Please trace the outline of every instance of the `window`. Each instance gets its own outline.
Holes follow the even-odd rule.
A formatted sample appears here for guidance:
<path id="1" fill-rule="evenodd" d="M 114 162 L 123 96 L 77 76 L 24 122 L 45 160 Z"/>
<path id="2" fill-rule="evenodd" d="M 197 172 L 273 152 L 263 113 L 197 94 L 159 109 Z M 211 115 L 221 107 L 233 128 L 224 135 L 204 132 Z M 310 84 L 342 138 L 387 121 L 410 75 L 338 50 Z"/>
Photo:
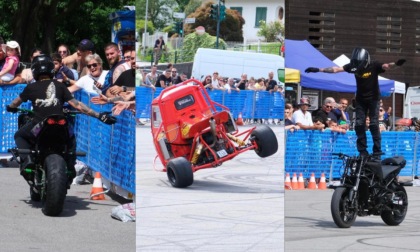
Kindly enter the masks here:
<path id="1" fill-rule="evenodd" d="M 267 8 L 265 7 L 257 7 L 256 10 L 256 16 L 255 23 L 255 27 L 259 27 L 260 25 L 259 23 L 262 19 L 262 21 L 266 21 L 267 13 Z"/>
<path id="2" fill-rule="evenodd" d="M 235 10 L 239 12 L 242 17 L 243 8 L 241 7 L 230 7 L 231 10 Z"/>

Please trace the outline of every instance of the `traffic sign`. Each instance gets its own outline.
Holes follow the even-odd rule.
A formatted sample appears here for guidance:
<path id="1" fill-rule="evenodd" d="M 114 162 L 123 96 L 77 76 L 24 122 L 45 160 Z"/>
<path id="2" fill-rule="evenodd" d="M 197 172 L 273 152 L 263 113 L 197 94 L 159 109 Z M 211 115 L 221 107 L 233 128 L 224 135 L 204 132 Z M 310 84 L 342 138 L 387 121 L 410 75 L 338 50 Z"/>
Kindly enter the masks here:
<path id="1" fill-rule="evenodd" d="M 184 22 L 186 24 L 196 23 L 195 22 L 196 19 L 194 18 L 186 18 Z"/>
<path id="2" fill-rule="evenodd" d="M 185 17 L 185 13 L 179 13 L 175 12 L 174 14 L 173 12 L 173 17 L 176 18 L 184 19 Z"/>

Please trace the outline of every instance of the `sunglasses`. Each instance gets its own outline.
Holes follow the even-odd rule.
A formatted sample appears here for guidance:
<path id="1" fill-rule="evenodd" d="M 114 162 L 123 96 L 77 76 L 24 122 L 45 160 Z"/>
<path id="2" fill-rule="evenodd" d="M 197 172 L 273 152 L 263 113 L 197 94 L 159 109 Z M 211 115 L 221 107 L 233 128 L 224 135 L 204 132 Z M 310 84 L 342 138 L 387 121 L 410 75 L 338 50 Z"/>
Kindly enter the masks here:
<path id="1" fill-rule="evenodd" d="M 88 64 L 87 67 L 89 69 L 92 67 L 96 68 L 98 65 L 97 63 L 92 63 L 94 64 Z"/>
<path id="2" fill-rule="evenodd" d="M 58 51 L 59 54 L 67 54 L 67 51 Z"/>
<path id="3" fill-rule="evenodd" d="M 334 108 L 332 106 L 326 105 L 324 106 L 327 108 Z"/>

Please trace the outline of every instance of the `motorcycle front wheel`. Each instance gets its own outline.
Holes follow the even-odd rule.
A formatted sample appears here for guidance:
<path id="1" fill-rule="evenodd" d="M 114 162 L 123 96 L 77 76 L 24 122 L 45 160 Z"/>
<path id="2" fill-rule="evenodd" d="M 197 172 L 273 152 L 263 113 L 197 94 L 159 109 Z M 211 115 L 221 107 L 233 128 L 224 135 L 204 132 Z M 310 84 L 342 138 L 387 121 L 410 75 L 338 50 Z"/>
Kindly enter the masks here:
<path id="1" fill-rule="evenodd" d="M 350 188 L 339 187 L 335 189 L 332 197 L 331 206 L 331 211 L 334 222 L 338 227 L 343 228 L 348 228 L 352 226 L 356 219 L 357 215 L 357 203 L 353 205 L 349 199 Z M 358 202 L 356 200 L 353 202 Z"/>
<path id="2" fill-rule="evenodd" d="M 67 192 L 67 184 L 66 163 L 64 159 L 59 155 L 55 154 L 51 154 L 45 158 L 44 164 L 44 168 L 46 173 L 46 177 L 44 194 L 42 211 L 45 215 L 50 216 L 57 216 L 61 213 L 63 208 L 64 202 Z"/>
<path id="3" fill-rule="evenodd" d="M 405 218 L 407 212 L 408 204 L 408 199 L 406 191 L 404 187 L 400 185 L 398 185 L 395 190 L 393 199 L 389 206 L 392 210 L 385 210 L 381 213 L 381 217 L 384 222 L 388 225 L 393 226 L 399 225 Z"/>

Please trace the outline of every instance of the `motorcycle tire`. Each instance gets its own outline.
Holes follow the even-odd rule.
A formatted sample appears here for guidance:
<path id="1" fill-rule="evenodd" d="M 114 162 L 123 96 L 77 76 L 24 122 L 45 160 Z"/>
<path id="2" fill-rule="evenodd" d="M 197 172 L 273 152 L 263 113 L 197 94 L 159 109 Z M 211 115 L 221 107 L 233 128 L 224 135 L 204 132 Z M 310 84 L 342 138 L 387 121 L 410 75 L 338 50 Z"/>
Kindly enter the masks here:
<path id="1" fill-rule="evenodd" d="M 400 185 L 398 185 L 394 193 L 394 197 L 398 197 L 400 199 L 400 203 L 394 204 L 396 203 L 389 203 L 392 204 L 388 206 L 393 210 L 386 210 L 382 211 L 381 216 L 382 220 L 388 225 L 391 226 L 395 226 L 400 224 L 405 218 L 407 212 L 408 204 L 408 199 L 406 191 L 404 187 Z"/>
<path id="2" fill-rule="evenodd" d="M 58 216 L 62 212 L 65 198 L 67 193 L 67 184 L 66 163 L 64 159 L 59 155 L 55 154 L 51 154 L 45 158 L 44 164 L 44 168 L 46 173 L 45 190 L 44 200 L 42 210 L 43 213 L 48 216 Z"/>
<path id="3" fill-rule="evenodd" d="M 331 206 L 331 211 L 334 222 L 338 227 L 343 228 L 348 228 L 352 226 L 356 219 L 357 215 L 358 207 L 356 202 L 356 206 L 351 206 L 351 202 L 348 201 L 351 188 L 339 187 L 335 189 L 332 197 Z"/>

